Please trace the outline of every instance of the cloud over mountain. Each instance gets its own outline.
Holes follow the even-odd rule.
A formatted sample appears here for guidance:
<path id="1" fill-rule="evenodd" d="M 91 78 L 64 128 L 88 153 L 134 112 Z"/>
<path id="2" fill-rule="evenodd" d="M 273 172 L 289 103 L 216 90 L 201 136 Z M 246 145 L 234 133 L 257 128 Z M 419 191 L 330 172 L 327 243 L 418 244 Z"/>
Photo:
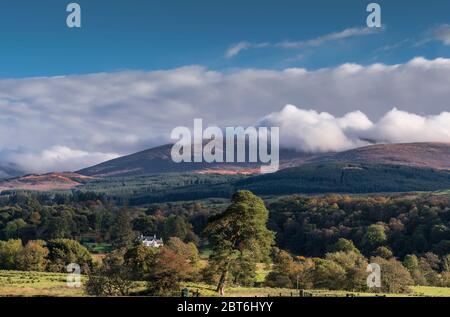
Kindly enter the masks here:
<path id="1" fill-rule="evenodd" d="M 80 162 L 90 165 L 115 156 L 129 153 L 168 142 L 171 130 L 178 126 L 192 127 L 194 118 L 201 118 L 208 124 L 221 126 L 254 125 L 257 120 L 280 110 L 288 103 L 316 110 L 294 115 L 304 122 L 303 132 L 312 134 L 308 140 L 301 141 L 294 135 L 287 136 L 291 145 L 298 141 L 306 148 L 322 151 L 337 143 L 339 148 L 347 148 L 359 144 L 361 138 L 379 138 L 387 142 L 408 141 L 444 141 L 448 136 L 448 114 L 442 112 L 449 110 L 450 90 L 450 59 L 434 59 L 416 58 L 407 63 L 396 65 L 375 64 L 366 66 L 346 64 L 337 67 L 314 70 L 295 68 L 280 70 L 246 69 L 223 71 L 212 71 L 200 66 L 192 66 L 160 71 L 125 71 L 72 76 L 0 80 L 0 145 L 1 161 L 12 160 L 31 171 L 78 169 Z M 322 125 L 316 130 L 308 128 L 309 121 L 318 120 Z M 278 120 L 296 130 L 294 122 Z M 334 133 L 322 134 L 320 129 L 329 129 Z M 55 159 L 45 153 L 58 153 Z M 402 125 L 394 125 L 400 121 L 409 123 Z M 312 145 L 314 137 L 320 145 Z M 326 119 L 332 115 L 336 119 Z M 395 107 L 400 110 L 391 111 Z"/>
<path id="2" fill-rule="evenodd" d="M 71 171 L 83 168 L 90 165 L 93 162 L 101 162 L 117 158 L 119 155 L 115 153 L 110 153 L 88 152 L 73 149 L 63 146 L 53 146 L 40 152 L 36 151 L 8 151 L 3 159 L 10 162 L 15 162 L 22 170 L 34 172 L 43 172 L 52 170 L 65 171 Z"/>
<path id="3" fill-rule="evenodd" d="M 260 125 L 267 126 L 280 126 L 280 140 L 281 146 L 308 152 L 318 152 L 343 151 L 375 143 L 398 143 L 421 142 L 450 142 L 450 112 L 443 112 L 438 115 L 423 116 L 399 110 L 395 108 L 388 112 L 378 121 L 374 123 L 363 113 L 359 111 L 348 113 L 341 117 L 336 117 L 329 113 L 312 110 L 304 110 L 292 105 L 287 105 L 279 112 L 272 113 L 261 120 Z"/>

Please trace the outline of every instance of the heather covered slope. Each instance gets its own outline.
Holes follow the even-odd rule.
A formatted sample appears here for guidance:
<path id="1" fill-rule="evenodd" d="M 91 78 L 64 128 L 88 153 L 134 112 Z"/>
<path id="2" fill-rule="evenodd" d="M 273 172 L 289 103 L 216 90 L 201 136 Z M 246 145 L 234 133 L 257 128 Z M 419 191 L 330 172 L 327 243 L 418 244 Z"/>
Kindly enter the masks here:
<path id="1" fill-rule="evenodd" d="M 176 163 L 172 161 L 171 154 L 172 145 L 168 144 L 112 160 L 90 167 L 81 170 L 77 172 L 84 175 L 100 177 L 135 176 L 150 174 L 167 173 L 179 173 L 194 172 L 207 173 L 230 174 L 250 174 L 259 173 L 260 163 L 204 163 Z M 304 162 L 316 156 L 311 154 L 301 153 L 291 150 L 280 150 L 281 166 L 295 166 Z"/>
<path id="2" fill-rule="evenodd" d="M 300 153 L 290 150 L 280 150 L 280 172 L 258 176 L 260 164 L 253 163 L 174 163 L 170 155 L 171 145 L 162 146 L 102 163 L 82 170 L 77 173 L 52 173 L 41 175 L 29 175 L 0 182 L 0 191 L 17 189 L 42 191 L 51 190 L 66 190 L 76 188 L 121 196 L 131 197 L 138 202 L 173 199 L 188 199 L 210 197 L 225 197 L 238 188 L 246 188 L 262 194 L 318 193 L 335 192 L 363 193 L 376 192 L 433 191 L 450 188 L 449 174 L 450 168 L 450 144 L 440 143 L 413 143 L 407 144 L 374 145 L 337 153 L 314 154 Z"/>
<path id="3" fill-rule="evenodd" d="M 342 162 L 367 163 L 402 165 L 440 169 L 445 169 L 450 170 L 450 143 L 408 143 L 404 144 L 382 144 L 369 146 L 338 153 L 332 155 L 319 157 L 315 162 Z"/>
<path id="4" fill-rule="evenodd" d="M 314 154 L 297 152 L 292 150 L 280 150 L 280 169 L 315 163 L 359 163 L 404 165 L 416 167 L 425 167 L 439 169 L 450 169 L 450 143 L 412 143 L 408 144 L 398 144 L 374 145 L 337 153 Z M 207 173 L 220 173 L 224 174 L 239 173 L 245 174 L 258 173 L 260 164 L 252 163 L 174 163 L 170 157 L 171 144 L 158 147 L 122 157 L 81 170 L 77 172 L 84 175 L 101 177 L 130 176 L 160 173 L 202 172 Z"/>
<path id="5" fill-rule="evenodd" d="M 62 173 L 51 173 L 40 175 L 32 174 L 6 180 L 0 183 L 0 191 L 11 190 L 22 190 L 41 191 L 64 190 L 72 189 L 86 183 L 93 179 L 91 177 L 69 172 Z"/>

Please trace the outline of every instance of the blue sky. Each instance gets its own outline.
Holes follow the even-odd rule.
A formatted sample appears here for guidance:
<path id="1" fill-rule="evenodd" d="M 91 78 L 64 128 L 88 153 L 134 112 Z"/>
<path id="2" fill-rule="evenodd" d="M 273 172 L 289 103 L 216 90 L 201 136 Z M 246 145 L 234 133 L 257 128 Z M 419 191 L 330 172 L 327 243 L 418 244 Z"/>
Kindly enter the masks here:
<path id="1" fill-rule="evenodd" d="M 295 49 L 270 48 L 247 50 L 232 58 L 225 58 L 225 51 L 234 44 L 243 41 L 254 43 L 278 43 L 284 41 L 305 41 L 350 28 L 364 27 L 367 14 L 364 7 L 371 1 L 353 0 L 338 1 L 322 0 L 244 0 L 160 0 L 77 0 L 82 8 L 82 29 L 68 29 L 65 25 L 66 16 L 65 7 L 71 1 L 57 0 L 0 0 L 0 78 L 13 78 L 106 72 L 128 69 L 151 70 L 166 69 L 195 64 L 218 70 L 237 68 L 258 68 L 281 69 L 289 67 L 302 67 L 314 69 L 350 62 L 366 65 L 376 62 L 391 64 L 405 62 L 416 56 L 422 56 L 430 59 L 450 56 L 450 47 L 436 41 L 417 46 L 416 44 L 428 36 L 430 31 L 440 25 L 450 23 L 450 1 L 417 1 L 413 0 L 377 1 L 382 7 L 382 21 L 385 28 L 380 34 L 348 38 L 344 40 L 328 42 L 318 46 Z"/>

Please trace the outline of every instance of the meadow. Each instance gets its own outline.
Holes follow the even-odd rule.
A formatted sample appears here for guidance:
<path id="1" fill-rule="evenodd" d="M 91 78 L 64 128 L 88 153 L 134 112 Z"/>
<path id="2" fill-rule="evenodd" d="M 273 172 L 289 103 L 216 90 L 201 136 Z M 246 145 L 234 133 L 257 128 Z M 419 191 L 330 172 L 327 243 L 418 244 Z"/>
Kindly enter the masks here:
<path id="1" fill-rule="evenodd" d="M 84 291 L 80 288 L 71 288 L 67 287 L 67 275 L 58 273 L 32 272 L 12 271 L 0 270 L 0 296 L 41 296 L 76 297 L 84 295 Z"/>
<path id="2" fill-rule="evenodd" d="M 69 288 L 66 284 L 66 274 L 58 273 L 28 272 L 12 271 L 0 270 L 0 296 L 18 296 L 31 297 L 35 296 L 44 297 L 77 297 L 86 296 L 82 288 Z M 344 291 L 314 290 L 305 291 L 315 297 L 335 297 L 358 296 L 379 296 L 396 297 L 419 296 L 442 297 L 450 297 L 450 288 L 418 286 L 412 288 L 411 294 L 393 294 L 371 293 L 356 293 Z M 230 287 L 227 291 L 226 296 L 231 297 L 276 297 L 281 296 L 285 297 L 298 296 L 298 292 L 294 289 L 255 287 Z M 192 294 L 198 291 L 200 296 L 205 297 L 217 296 L 215 290 L 215 286 L 201 283 L 186 283 L 182 286 L 188 288 Z"/>

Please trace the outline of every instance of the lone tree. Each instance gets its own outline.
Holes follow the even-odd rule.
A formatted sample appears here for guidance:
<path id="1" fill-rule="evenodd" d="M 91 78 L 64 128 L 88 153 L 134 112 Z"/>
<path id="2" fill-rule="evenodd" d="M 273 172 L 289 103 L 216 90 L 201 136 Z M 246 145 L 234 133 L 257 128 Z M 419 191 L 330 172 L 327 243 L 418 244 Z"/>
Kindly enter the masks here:
<path id="1" fill-rule="evenodd" d="M 131 221 L 131 217 L 129 211 L 124 209 L 118 212 L 114 220 L 114 224 L 111 228 L 111 238 L 113 245 L 117 248 L 126 248 L 131 246 L 135 237 L 135 234 L 132 229 Z"/>
<path id="2" fill-rule="evenodd" d="M 219 279 L 218 285 L 216 291 L 223 295 L 228 275 L 231 269 L 238 270 L 241 265 L 245 265 L 246 268 L 250 267 L 255 271 L 255 265 L 249 267 L 249 260 L 254 263 L 268 261 L 271 250 L 274 243 L 274 233 L 267 229 L 266 225 L 268 220 L 268 212 L 262 200 L 249 191 L 238 191 L 233 195 L 231 204 L 224 213 L 212 217 L 207 226 L 204 232 L 209 236 L 212 247 L 212 253 L 209 260 L 210 268 L 219 274 Z M 256 272 L 247 272 L 247 274 L 253 274 Z"/>

